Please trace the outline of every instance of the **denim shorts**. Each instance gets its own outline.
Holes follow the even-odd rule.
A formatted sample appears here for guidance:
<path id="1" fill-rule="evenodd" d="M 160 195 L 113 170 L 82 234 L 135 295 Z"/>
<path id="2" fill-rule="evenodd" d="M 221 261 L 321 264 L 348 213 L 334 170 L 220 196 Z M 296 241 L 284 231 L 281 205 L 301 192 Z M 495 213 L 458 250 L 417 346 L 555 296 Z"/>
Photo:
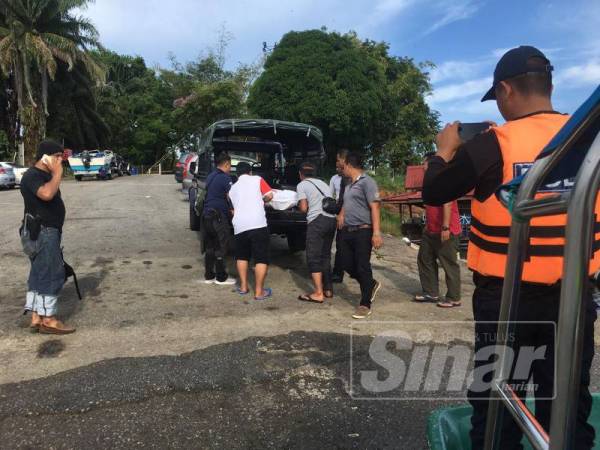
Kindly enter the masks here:
<path id="1" fill-rule="evenodd" d="M 42 227 L 38 238 L 35 242 L 36 246 L 36 253 L 34 257 L 30 258 L 31 264 L 31 269 L 28 281 L 28 290 L 44 295 L 51 295 L 55 296 L 59 294 L 65 282 L 65 272 L 61 246 L 61 234 L 59 230 L 55 228 Z"/>

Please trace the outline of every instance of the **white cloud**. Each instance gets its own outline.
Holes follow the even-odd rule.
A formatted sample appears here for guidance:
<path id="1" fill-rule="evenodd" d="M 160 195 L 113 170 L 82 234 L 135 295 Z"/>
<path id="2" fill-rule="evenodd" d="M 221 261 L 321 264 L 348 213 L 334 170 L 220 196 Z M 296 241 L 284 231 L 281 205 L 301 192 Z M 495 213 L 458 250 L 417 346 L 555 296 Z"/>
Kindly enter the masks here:
<path id="1" fill-rule="evenodd" d="M 375 3 L 372 13 L 368 15 L 366 22 L 366 27 L 375 26 L 383 22 L 390 20 L 414 4 L 416 0 L 380 0 Z"/>
<path id="2" fill-rule="evenodd" d="M 482 97 L 492 84 L 492 77 L 487 77 L 470 80 L 465 82 L 447 85 L 434 89 L 434 91 L 430 98 L 430 104 L 435 105 L 445 104 L 451 102 L 475 96 Z"/>
<path id="3" fill-rule="evenodd" d="M 470 61 L 446 61 L 436 66 L 430 73 L 430 79 L 432 83 L 439 83 L 448 80 L 454 80 L 452 81 L 460 80 L 471 79 L 479 74 L 483 68 L 487 66 L 487 63 L 483 61 L 478 61 L 474 62 Z"/>
<path id="4" fill-rule="evenodd" d="M 600 63 L 599 59 L 594 61 L 591 61 L 585 64 L 572 66 L 558 73 L 555 79 L 555 84 L 567 87 L 577 87 L 595 85 L 600 85 Z"/>
<path id="5" fill-rule="evenodd" d="M 430 34 L 445 26 L 458 21 L 467 19 L 471 17 L 483 6 L 484 2 L 473 0 L 442 0 L 433 5 L 435 9 L 442 11 L 442 16 L 427 29 L 424 33 L 424 35 Z"/>

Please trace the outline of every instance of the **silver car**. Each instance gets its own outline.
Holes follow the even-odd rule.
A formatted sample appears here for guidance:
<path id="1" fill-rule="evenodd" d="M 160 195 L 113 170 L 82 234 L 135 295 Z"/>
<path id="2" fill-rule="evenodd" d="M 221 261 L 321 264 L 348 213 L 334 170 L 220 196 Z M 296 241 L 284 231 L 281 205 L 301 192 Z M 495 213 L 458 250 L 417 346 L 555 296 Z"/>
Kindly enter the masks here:
<path id="1" fill-rule="evenodd" d="M 13 169 L 13 170 L 15 177 L 15 181 L 16 185 L 20 185 L 22 177 L 24 174 L 28 169 L 29 168 L 16 163 L 8 163 Z"/>
<path id="2" fill-rule="evenodd" d="M 16 183 L 15 179 L 15 175 L 12 166 L 8 163 L 4 162 L 0 162 L 0 188 L 9 188 L 11 189 L 15 187 Z"/>

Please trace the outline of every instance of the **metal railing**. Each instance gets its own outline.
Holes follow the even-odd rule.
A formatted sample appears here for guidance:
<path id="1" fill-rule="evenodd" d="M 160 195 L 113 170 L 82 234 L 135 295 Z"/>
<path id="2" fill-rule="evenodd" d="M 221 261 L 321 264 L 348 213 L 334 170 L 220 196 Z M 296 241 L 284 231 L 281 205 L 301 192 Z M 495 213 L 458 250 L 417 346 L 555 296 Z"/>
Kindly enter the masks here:
<path id="1" fill-rule="evenodd" d="M 582 151 L 574 146 L 591 122 L 586 119 L 570 137 L 551 154 L 535 162 L 520 186 L 512 212 L 513 216 L 497 334 L 502 340 L 497 343 L 498 360 L 496 366 L 488 411 L 485 446 L 486 450 L 500 450 L 500 435 L 503 407 L 507 409 L 532 445 L 536 450 L 573 450 L 580 382 L 585 312 L 584 301 L 589 277 L 588 270 L 594 239 L 595 205 L 600 183 L 600 132 L 595 138 L 579 168 L 574 187 L 571 191 L 540 199 L 534 199 L 536 194 L 550 173 L 570 151 Z M 566 213 L 567 217 L 565 237 L 563 275 L 561 285 L 557 341 L 555 382 L 556 390 L 552 406 L 550 430 L 544 430 L 523 402 L 511 388 L 508 382 L 512 366 L 507 350 L 508 337 L 515 330 L 522 273 L 529 241 L 530 222 L 532 218 Z"/>

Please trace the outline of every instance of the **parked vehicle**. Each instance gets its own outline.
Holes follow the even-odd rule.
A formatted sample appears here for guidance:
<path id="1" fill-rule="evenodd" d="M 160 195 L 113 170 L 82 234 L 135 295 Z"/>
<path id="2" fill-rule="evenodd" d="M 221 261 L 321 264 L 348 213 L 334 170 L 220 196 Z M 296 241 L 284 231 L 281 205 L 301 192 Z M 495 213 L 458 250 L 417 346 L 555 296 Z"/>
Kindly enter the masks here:
<path id="1" fill-rule="evenodd" d="M 28 170 L 28 167 L 23 166 L 19 164 L 10 162 L 6 164 L 8 164 L 12 167 L 15 177 L 15 181 L 16 185 L 20 185 L 23 174 Z"/>
<path id="2" fill-rule="evenodd" d="M 131 175 L 131 171 L 130 164 L 121 156 L 117 154 L 114 154 L 114 157 L 111 163 L 111 171 L 113 175 L 123 176 L 126 175 Z"/>
<path id="3" fill-rule="evenodd" d="M 113 174 L 117 174 L 114 163 L 116 156 L 111 150 L 86 150 L 79 153 L 74 154 L 68 158 L 69 164 L 77 181 L 81 181 L 83 177 L 88 177 L 92 176 L 101 179 L 112 179 Z"/>
<path id="4" fill-rule="evenodd" d="M 0 188 L 7 188 L 11 189 L 15 187 L 16 183 L 15 178 L 15 174 L 11 165 L 11 163 L 4 162 L 0 162 Z"/>
<path id="5" fill-rule="evenodd" d="M 174 176 L 177 183 L 182 183 L 183 179 L 183 169 L 187 158 L 189 154 L 189 152 L 183 152 L 180 156 L 176 164 L 174 172 Z"/>
<path id="6" fill-rule="evenodd" d="M 190 153 L 184 164 L 182 175 L 183 179 L 182 182 L 182 191 L 188 199 L 189 189 L 192 185 L 194 178 L 196 170 L 198 159 L 198 153 Z"/>
<path id="7" fill-rule="evenodd" d="M 201 225 L 196 203 L 199 190 L 205 189 L 206 176 L 215 168 L 215 155 L 226 150 L 232 157 L 232 175 L 235 181 L 237 164 L 242 161 L 249 162 L 253 167 L 253 173 L 262 176 L 273 188 L 295 190 L 299 180 L 298 169 L 301 162 L 310 161 L 321 169 L 325 156 L 321 130 L 311 125 L 267 119 L 230 119 L 217 122 L 209 127 L 202 136 L 193 185 L 189 190 L 190 226 L 191 230 L 199 230 Z M 306 215 L 295 206 L 286 210 L 276 210 L 267 206 L 266 213 L 270 233 L 287 237 L 288 245 L 292 252 L 304 250 L 306 238 Z"/>

